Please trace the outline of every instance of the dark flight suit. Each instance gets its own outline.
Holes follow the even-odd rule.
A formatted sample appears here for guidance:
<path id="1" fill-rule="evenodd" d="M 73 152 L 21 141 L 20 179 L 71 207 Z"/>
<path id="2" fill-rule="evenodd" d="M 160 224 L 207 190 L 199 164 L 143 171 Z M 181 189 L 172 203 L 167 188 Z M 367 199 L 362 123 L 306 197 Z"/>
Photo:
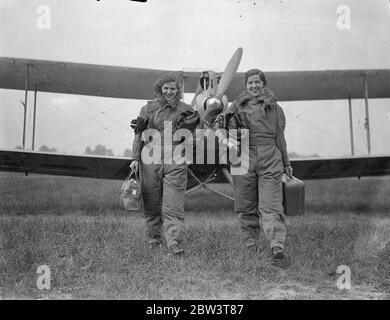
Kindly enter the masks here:
<path id="1" fill-rule="evenodd" d="M 282 203 L 282 177 L 285 167 L 290 165 L 287 153 L 286 141 L 284 136 L 285 118 L 283 110 L 277 103 L 271 90 L 265 88 L 263 94 L 257 98 L 251 98 L 249 93 L 245 92 L 230 106 L 227 112 L 235 114 L 242 120 L 242 127 L 249 129 L 249 170 L 245 175 L 233 175 L 233 182 L 235 202 L 235 210 L 238 215 L 243 236 L 248 247 L 257 243 L 260 229 L 260 218 L 264 232 L 272 247 L 277 246 L 284 248 L 286 229 Z M 228 122 L 228 129 L 236 127 Z"/>
<path id="2" fill-rule="evenodd" d="M 155 129 L 160 132 L 162 144 L 160 164 L 146 164 L 142 162 L 141 153 L 144 143 L 141 139 L 141 133 L 136 135 L 133 144 L 133 154 L 134 158 L 139 160 L 140 168 L 140 176 L 142 188 L 142 194 L 144 206 L 144 213 L 146 221 L 146 233 L 149 238 L 160 240 L 162 235 L 161 229 L 163 226 L 163 233 L 168 247 L 181 243 L 184 229 L 184 210 L 185 194 L 187 182 L 187 163 L 177 164 L 173 160 L 171 164 L 164 164 L 164 150 L 163 146 L 164 140 L 163 136 L 164 126 L 164 121 L 172 121 L 172 135 L 178 128 L 185 128 L 193 131 L 200 121 L 197 112 L 189 105 L 179 101 L 176 105 L 169 105 L 154 99 L 141 108 L 139 118 L 148 119 L 148 129 Z M 177 122 L 180 117 L 180 124 Z"/>

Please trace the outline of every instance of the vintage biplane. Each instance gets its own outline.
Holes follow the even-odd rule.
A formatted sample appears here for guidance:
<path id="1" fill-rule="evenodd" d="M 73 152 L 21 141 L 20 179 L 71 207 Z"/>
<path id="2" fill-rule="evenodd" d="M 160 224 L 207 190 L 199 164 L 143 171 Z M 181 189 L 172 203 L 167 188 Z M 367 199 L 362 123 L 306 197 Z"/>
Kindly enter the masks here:
<path id="1" fill-rule="evenodd" d="M 158 70 L 64 62 L 0 57 L 0 88 L 21 90 L 25 90 L 24 115 L 23 150 L 25 145 L 25 139 L 27 96 L 28 91 L 34 91 L 33 142 L 35 133 L 35 116 L 37 91 L 134 99 L 153 99 L 153 84 L 158 77 L 175 72 L 171 70 Z M 368 98 L 390 98 L 390 69 L 380 70 L 343 70 L 266 72 L 268 85 L 278 96 L 279 101 L 350 99 L 365 99 L 368 155 L 370 152 L 370 145 L 368 107 Z M 0 170 L 18 172 L 111 179 L 126 179 L 132 159 L 127 158 L 46 153 L 22 150 L 0 150 Z M 176 71 L 182 79 L 185 92 L 196 93 L 193 100 L 194 107 L 202 114 L 225 97 L 232 101 L 244 88 L 244 73 L 236 72 L 242 56 L 242 49 L 238 48 L 230 60 L 218 82 L 214 72 L 187 72 Z M 339 158 L 315 158 L 291 159 L 295 177 L 302 179 L 317 179 L 390 175 L 390 155 L 385 156 L 354 156 Z M 216 183 L 232 182 L 227 165 L 217 164 L 191 164 L 189 167 L 187 193 L 202 187 L 226 197 L 232 198 L 207 185 L 211 182 Z M 60 78 L 61 85 L 57 85 Z"/>

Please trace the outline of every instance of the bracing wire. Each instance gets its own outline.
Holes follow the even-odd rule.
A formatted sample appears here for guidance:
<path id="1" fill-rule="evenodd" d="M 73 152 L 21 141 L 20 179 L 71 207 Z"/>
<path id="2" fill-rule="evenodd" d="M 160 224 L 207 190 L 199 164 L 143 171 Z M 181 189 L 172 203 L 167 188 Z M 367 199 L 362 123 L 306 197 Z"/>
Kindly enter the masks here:
<path id="1" fill-rule="evenodd" d="M 301 121 L 309 125 L 317 130 L 318 130 L 326 135 L 344 145 L 345 145 L 349 146 L 350 145 L 346 142 L 332 135 L 328 132 L 322 129 L 308 121 L 303 119 L 304 118 L 296 118 L 296 119 Z M 285 110 L 286 112 L 295 116 L 296 115 L 287 110 Z M 356 150 L 363 153 L 363 154 L 367 154 L 362 151 L 356 148 Z M 287 133 L 287 130 L 286 131 Z"/>
<path id="2" fill-rule="evenodd" d="M 308 108 L 301 112 L 297 114 L 292 114 L 294 113 L 288 112 L 293 115 L 294 115 L 294 119 L 289 123 L 291 124 L 295 122 L 297 120 L 304 114 L 315 109 L 321 105 L 324 101 L 320 101 L 312 105 Z M 329 103 L 328 101 L 327 103 Z"/>
<path id="3" fill-rule="evenodd" d="M 103 112 L 97 106 L 92 103 L 81 96 L 79 98 L 94 109 L 100 113 Z M 51 72 L 57 77 L 54 79 L 58 85 L 59 82 L 59 85 L 65 88 L 67 88 L 67 87 L 61 84 L 60 80 L 61 80 L 65 82 L 64 80 L 59 74 L 52 70 Z M 128 129 L 121 124 L 114 118 L 107 114 L 104 114 L 105 116 L 118 124 L 127 130 Z M 46 74 L 47 77 L 47 75 L 43 70 L 39 69 L 42 72 Z M 58 78 L 59 80 L 57 80 Z"/>
<path id="4" fill-rule="evenodd" d="M 41 73 L 56 84 L 60 88 L 66 88 L 66 86 L 62 85 L 58 80 L 53 78 L 40 68 L 39 68 L 35 65 L 34 64 L 34 68 L 41 72 Z M 76 109 L 91 119 L 91 115 L 90 115 L 83 110 L 81 109 L 76 107 Z M 114 131 L 115 130 L 110 129 L 111 132 L 121 139 L 126 141 L 127 142 L 123 137 Z M 94 107 L 95 110 L 98 110 L 99 114 L 94 116 L 96 117 L 99 115 L 103 114 L 107 116 L 107 115 L 98 108 Z M 107 127 L 99 121 L 95 120 L 99 125 L 105 128 Z M 94 105 L 81 97 L 79 98 L 84 101 L 90 105 L 92 106 Z M 114 119 L 116 125 L 120 122 Z M 120 125 L 127 130 L 127 128 L 121 124 Z M 108 126 L 108 127 L 112 127 L 110 126 L 112 125 Z M 74 107 L 76 106 L 71 106 Z"/>
<path id="5" fill-rule="evenodd" d="M 345 145 L 349 146 L 350 145 L 346 142 L 330 134 L 324 130 L 303 119 L 301 119 L 299 120 L 307 124 L 320 131 L 326 135 L 344 145 Z M 356 150 L 366 155 L 368 155 L 362 151 L 358 149 Z"/>
<path id="6" fill-rule="evenodd" d="M 65 149 L 67 149 L 95 135 L 103 131 L 104 130 L 106 130 L 111 126 L 115 124 L 111 124 L 111 125 L 105 127 L 98 130 L 87 136 L 82 138 L 71 144 L 65 147 Z M 126 119 L 131 117 L 132 116 L 127 116 L 120 120 L 121 121 L 122 121 Z M 129 141 L 122 137 L 122 139 L 129 143 Z M 111 133 L 113 133 L 112 131 Z"/>
<path id="7" fill-rule="evenodd" d="M 65 129 L 54 135 L 46 139 L 42 142 L 40 143 L 45 143 L 66 133 L 96 118 L 100 116 L 102 114 L 96 114 L 96 115 L 88 119 L 86 119 L 80 122 L 75 125 Z M 111 108 L 106 109 L 103 111 L 101 112 L 103 113 L 107 110 L 117 106 L 124 104 L 128 102 L 122 102 L 115 105 L 109 107 Z"/>

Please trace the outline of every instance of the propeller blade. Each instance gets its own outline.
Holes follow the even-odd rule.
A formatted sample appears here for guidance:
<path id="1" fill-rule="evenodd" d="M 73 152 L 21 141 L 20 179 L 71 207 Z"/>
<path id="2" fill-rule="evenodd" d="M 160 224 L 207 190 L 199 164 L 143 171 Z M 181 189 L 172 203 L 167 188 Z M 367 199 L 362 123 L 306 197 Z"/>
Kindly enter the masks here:
<path id="1" fill-rule="evenodd" d="M 236 72 L 240 63 L 241 58 L 243 53 L 243 50 L 240 46 L 235 52 L 229 61 L 224 71 L 218 86 L 218 90 L 216 95 L 215 97 L 219 99 L 221 99 L 223 95 L 228 88 L 230 84 L 233 79 Z"/>
<path id="2" fill-rule="evenodd" d="M 198 94 L 195 99 L 195 107 L 200 117 L 202 117 L 205 111 L 204 105 L 205 101 L 209 98 L 207 95 L 202 92 L 203 93 Z"/>

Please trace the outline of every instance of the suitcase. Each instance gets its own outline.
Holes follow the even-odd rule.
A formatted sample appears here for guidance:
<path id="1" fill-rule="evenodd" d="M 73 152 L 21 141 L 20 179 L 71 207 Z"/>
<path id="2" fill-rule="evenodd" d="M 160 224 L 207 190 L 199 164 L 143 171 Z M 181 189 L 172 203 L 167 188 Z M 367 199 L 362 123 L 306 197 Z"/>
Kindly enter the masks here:
<path id="1" fill-rule="evenodd" d="M 283 204 L 284 212 L 286 216 L 290 216 L 303 215 L 305 207 L 305 191 L 304 182 L 294 177 L 290 177 L 284 174 L 282 179 L 283 193 Z"/>

